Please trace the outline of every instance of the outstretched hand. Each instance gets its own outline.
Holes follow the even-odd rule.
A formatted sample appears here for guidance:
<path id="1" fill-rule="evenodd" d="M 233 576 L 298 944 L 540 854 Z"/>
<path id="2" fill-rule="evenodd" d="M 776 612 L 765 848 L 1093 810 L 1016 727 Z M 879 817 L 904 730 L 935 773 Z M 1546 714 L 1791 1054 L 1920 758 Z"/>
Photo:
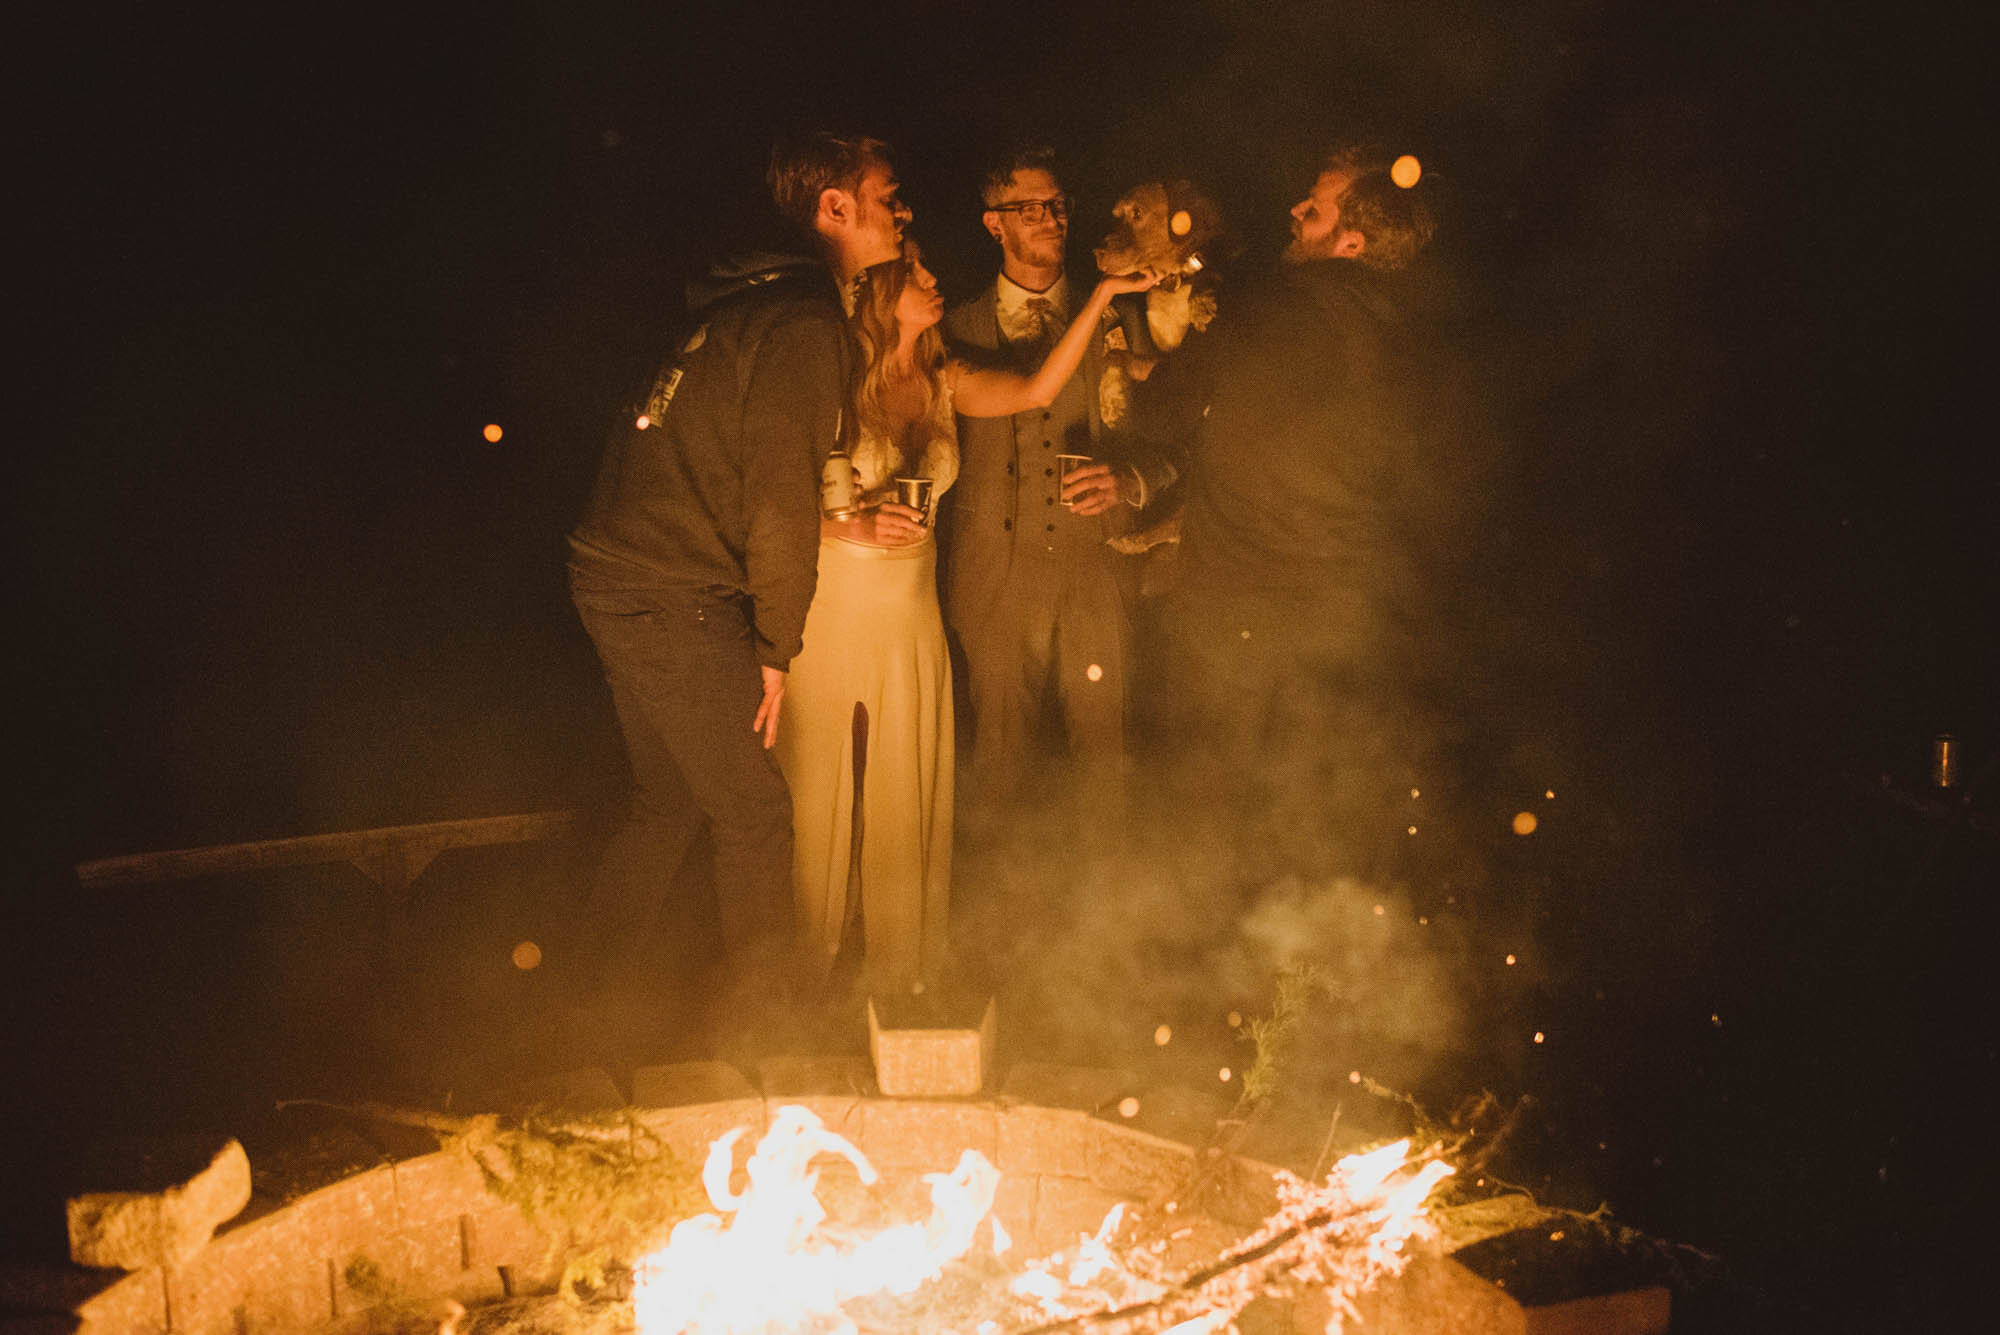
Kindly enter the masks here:
<path id="1" fill-rule="evenodd" d="M 1130 292 L 1143 292 L 1158 284 L 1163 276 L 1160 272 L 1147 268 L 1126 274 L 1118 275 L 1106 274 L 1100 283 L 1112 296 Z"/>

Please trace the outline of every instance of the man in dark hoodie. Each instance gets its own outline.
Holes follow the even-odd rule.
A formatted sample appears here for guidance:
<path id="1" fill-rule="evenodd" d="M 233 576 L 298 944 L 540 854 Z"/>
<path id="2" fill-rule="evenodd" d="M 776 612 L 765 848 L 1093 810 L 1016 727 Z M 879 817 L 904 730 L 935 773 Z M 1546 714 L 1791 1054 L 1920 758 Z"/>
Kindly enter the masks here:
<path id="1" fill-rule="evenodd" d="M 853 353 L 842 295 L 864 267 L 900 256 L 902 228 L 909 220 L 884 143 L 820 134 L 775 149 L 768 178 L 772 197 L 799 240 L 798 253 L 761 252 L 717 267 L 688 293 L 693 331 L 660 373 L 642 413 L 611 442 L 587 511 L 569 538 L 572 595 L 606 672 L 634 780 L 629 817 L 608 845 L 585 912 L 599 984 L 640 976 L 645 938 L 703 819 L 713 835 L 717 906 L 725 946 L 735 963 L 781 960 L 792 934 L 792 804 L 770 750 L 779 728 L 788 663 L 797 652 L 816 577 L 820 468 L 844 430 Z"/>

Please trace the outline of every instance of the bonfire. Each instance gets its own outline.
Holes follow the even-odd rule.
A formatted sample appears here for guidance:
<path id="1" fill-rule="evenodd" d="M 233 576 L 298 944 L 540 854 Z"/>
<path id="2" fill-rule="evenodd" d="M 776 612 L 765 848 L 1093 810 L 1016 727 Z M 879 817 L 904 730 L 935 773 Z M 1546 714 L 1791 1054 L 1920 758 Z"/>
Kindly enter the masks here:
<path id="1" fill-rule="evenodd" d="M 805 1107 L 781 1107 L 740 1171 L 736 1165 L 740 1128 L 712 1143 L 701 1178 L 711 1208 L 675 1224 L 665 1244 L 633 1264 L 628 1313 L 597 1313 L 595 1329 L 635 1329 L 643 1335 L 858 1335 L 861 1331 L 918 1329 L 972 1335 L 1050 1335 L 1054 1332 L 1227 1332 L 1243 1309 L 1263 1294 L 1316 1288 L 1330 1300 L 1336 1330 L 1360 1293 L 1403 1268 L 1410 1240 L 1428 1227 L 1426 1202 L 1452 1168 L 1436 1156 L 1413 1156 L 1406 1140 L 1343 1159 L 1318 1183 L 1281 1173 L 1278 1211 L 1200 1264 L 1170 1270 L 1162 1258 L 1189 1231 L 1174 1202 L 1114 1207 L 1095 1231 L 1052 1254 L 1023 1259 L 991 1209 L 1001 1173 L 977 1151 L 966 1150 L 951 1170 L 925 1174 L 928 1213 L 862 1234 L 830 1225 L 820 1193 L 824 1172 L 850 1173 L 871 1188 L 879 1176 L 864 1154 Z M 477 1331 L 541 1328 L 474 1319 Z"/>

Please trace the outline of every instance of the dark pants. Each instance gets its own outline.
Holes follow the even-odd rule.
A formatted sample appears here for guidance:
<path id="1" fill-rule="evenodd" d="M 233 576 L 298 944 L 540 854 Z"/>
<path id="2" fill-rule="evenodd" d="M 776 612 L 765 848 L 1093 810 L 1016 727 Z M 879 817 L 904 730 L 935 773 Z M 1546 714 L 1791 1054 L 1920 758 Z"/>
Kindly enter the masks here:
<path id="1" fill-rule="evenodd" d="M 1396 864 L 1416 811 L 1409 791 L 1431 781 L 1428 736 L 1407 655 L 1386 619 L 1356 600 L 1266 600 L 1183 588 L 1166 602 L 1160 620 L 1167 671 L 1161 698 L 1161 723 L 1179 762 L 1174 771 L 1175 804 L 1193 820 L 1213 822 L 1224 842 L 1235 845 L 1246 879 L 1269 879 L 1285 874 L 1387 876 Z"/>
<path id="2" fill-rule="evenodd" d="M 607 594 L 578 589 L 573 592 L 581 619 L 597 648 L 626 744 L 633 785 L 629 815 L 607 846 L 585 912 L 599 979 L 635 976 L 645 971 L 644 944 L 661 918 L 673 879 L 705 819 L 714 845 L 716 906 L 725 947 L 734 962 L 782 956 L 793 934 L 791 801 L 785 780 L 752 724 L 763 689 L 747 607 L 739 600 L 687 594 Z M 677 904 L 668 921 L 681 929 L 695 916 Z"/>
<path id="3" fill-rule="evenodd" d="M 1053 564 L 1016 573 L 993 612 L 957 626 L 967 671 L 967 695 L 973 727 L 966 806 L 974 824 L 1017 818 L 1032 789 L 1046 797 L 1050 767 L 1036 755 L 1037 734 L 1051 687 L 1061 712 L 1068 752 L 1061 805 L 1073 808 L 1092 831 L 1108 835 L 1121 828 L 1124 812 L 1127 680 L 1133 627 L 1115 576 L 1080 561 L 1065 569 Z"/>

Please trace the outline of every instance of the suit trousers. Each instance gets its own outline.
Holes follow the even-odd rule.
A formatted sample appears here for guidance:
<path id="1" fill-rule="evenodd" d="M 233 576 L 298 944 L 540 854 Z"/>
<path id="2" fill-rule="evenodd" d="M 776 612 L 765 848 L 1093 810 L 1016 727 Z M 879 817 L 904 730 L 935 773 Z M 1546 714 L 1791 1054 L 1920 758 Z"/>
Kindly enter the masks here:
<path id="1" fill-rule="evenodd" d="M 1125 751 L 1125 707 L 1132 627 L 1115 575 L 1101 560 L 1039 563 L 1018 561 L 999 603 L 988 615 L 963 620 L 957 627 L 964 650 L 975 733 L 970 776 L 981 799 L 1007 801 L 1022 795 L 1044 701 L 1052 689 L 1066 729 L 1074 775 L 1081 795 L 1107 817 L 1122 817 L 1122 773 Z"/>
<path id="2" fill-rule="evenodd" d="M 792 808 L 786 781 L 752 724 L 763 693 L 749 610 L 741 598 L 575 591 L 575 603 L 600 657 L 622 731 L 633 780 L 630 811 L 607 847 L 584 913 L 601 979 L 643 969 L 643 944 L 666 908 L 676 929 L 687 929 L 699 916 L 691 905 L 666 903 L 676 873 L 704 819 L 712 835 L 715 857 L 715 902 L 725 949 L 733 959 L 784 951 L 792 939 Z"/>

